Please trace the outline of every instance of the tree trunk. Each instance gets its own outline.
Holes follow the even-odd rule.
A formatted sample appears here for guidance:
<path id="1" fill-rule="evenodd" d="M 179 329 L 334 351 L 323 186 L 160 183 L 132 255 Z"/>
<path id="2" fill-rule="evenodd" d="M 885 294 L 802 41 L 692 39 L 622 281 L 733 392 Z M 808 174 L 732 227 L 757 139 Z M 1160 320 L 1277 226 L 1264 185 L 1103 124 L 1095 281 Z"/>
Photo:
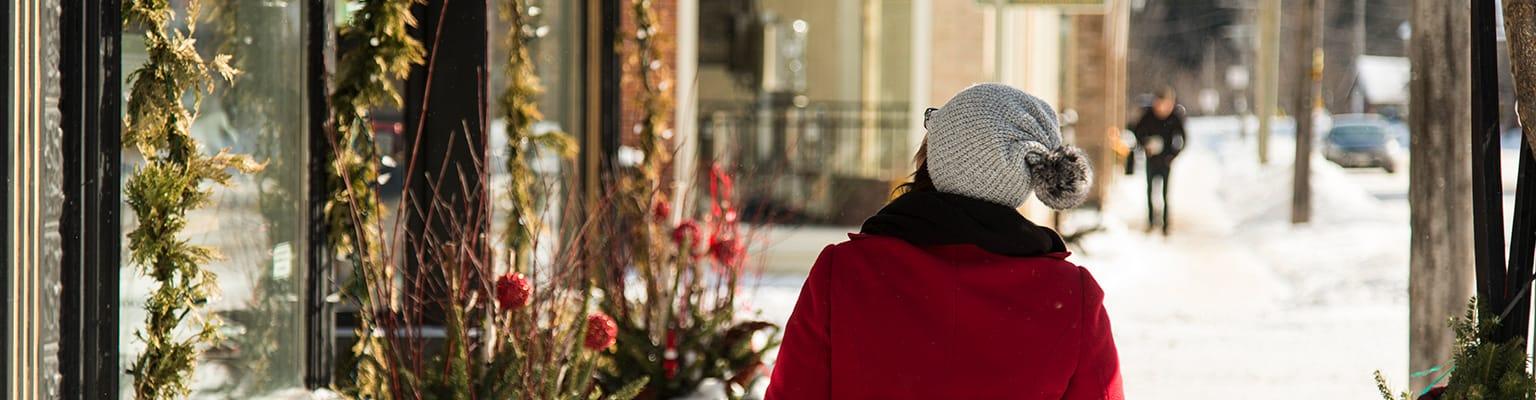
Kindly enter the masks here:
<path id="1" fill-rule="evenodd" d="M 1412 13 L 1413 36 L 1409 52 L 1412 69 L 1409 122 L 1411 131 L 1409 176 L 1410 224 L 1410 371 L 1422 371 L 1449 360 L 1454 334 L 1445 324 L 1450 317 L 1459 315 L 1473 291 L 1473 250 L 1471 188 L 1470 97 L 1469 32 L 1470 8 L 1466 2 L 1431 0 L 1415 0 Z M 1413 378 L 1412 387 L 1428 385 L 1430 377 Z"/>
<path id="2" fill-rule="evenodd" d="M 1300 12 L 1293 14 L 1295 22 L 1294 56 L 1295 64 L 1292 70 L 1297 74 L 1295 82 L 1306 85 L 1305 89 L 1299 90 L 1293 100 L 1296 140 L 1293 169 L 1293 205 L 1291 217 L 1291 223 L 1309 223 L 1311 212 L 1310 163 L 1313 132 L 1313 118 L 1314 104 L 1321 95 L 1321 78 L 1322 70 L 1320 46 L 1324 22 L 1322 18 L 1324 0 L 1302 0 Z"/>
<path id="3" fill-rule="evenodd" d="M 1503 0 L 1506 36 L 1517 103 L 1517 110 L 1526 140 L 1536 148 L 1536 0 Z"/>

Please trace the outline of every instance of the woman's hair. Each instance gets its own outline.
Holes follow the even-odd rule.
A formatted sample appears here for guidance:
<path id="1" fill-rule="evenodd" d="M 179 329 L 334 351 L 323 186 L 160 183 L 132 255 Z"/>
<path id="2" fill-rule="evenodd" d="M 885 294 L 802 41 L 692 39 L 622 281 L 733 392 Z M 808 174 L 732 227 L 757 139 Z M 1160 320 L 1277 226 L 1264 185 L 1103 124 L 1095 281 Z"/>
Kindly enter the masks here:
<path id="1" fill-rule="evenodd" d="M 925 138 L 914 157 L 914 163 L 917 167 L 916 171 L 911 175 L 912 181 L 899 185 L 895 190 L 895 194 L 901 194 L 913 192 L 931 192 L 936 190 L 928 170 L 927 159 L 927 142 Z"/>

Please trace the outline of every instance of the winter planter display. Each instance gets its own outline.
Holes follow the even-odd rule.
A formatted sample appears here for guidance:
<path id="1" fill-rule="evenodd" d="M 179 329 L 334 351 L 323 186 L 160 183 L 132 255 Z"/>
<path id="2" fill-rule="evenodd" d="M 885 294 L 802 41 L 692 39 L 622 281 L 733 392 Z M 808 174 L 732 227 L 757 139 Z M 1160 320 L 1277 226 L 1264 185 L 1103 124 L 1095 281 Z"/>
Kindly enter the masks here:
<path id="1" fill-rule="evenodd" d="M 1497 342 L 1488 339 L 1499 323 L 1499 317 L 1486 313 L 1480 314 L 1477 299 L 1469 300 L 1464 316 L 1450 323 L 1450 328 L 1455 331 L 1456 337 L 1452 359 L 1433 369 L 1415 373 L 1415 376 L 1433 376 L 1431 386 L 1413 393 L 1403 392 L 1393 395 L 1392 390 L 1378 370 L 1375 375 L 1377 386 L 1384 400 L 1457 400 L 1474 399 L 1527 400 L 1536 398 L 1536 382 L 1528 368 L 1529 364 L 1525 351 L 1525 339 L 1518 337 L 1505 342 Z M 1443 382 L 1445 386 L 1435 386 Z"/>

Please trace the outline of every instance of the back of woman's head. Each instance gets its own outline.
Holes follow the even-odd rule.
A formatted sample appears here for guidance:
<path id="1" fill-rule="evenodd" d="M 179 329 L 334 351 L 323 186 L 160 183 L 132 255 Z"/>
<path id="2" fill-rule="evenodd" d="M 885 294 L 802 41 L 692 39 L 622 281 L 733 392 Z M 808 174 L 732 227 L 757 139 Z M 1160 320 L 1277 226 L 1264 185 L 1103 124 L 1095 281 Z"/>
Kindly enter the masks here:
<path id="1" fill-rule="evenodd" d="M 928 133 L 915 158 L 917 168 L 912 181 L 897 188 L 902 192 L 936 191 L 966 196 L 1015 208 L 1020 207 L 1032 192 L 1047 206 L 1057 209 L 1075 208 L 1086 196 L 1091 178 L 1087 159 L 1079 148 L 1063 144 L 1055 113 L 1047 103 L 1024 92 L 1006 85 L 988 83 L 974 85 L 959 92 L 942 107 L 925 112 L 925 123 Z"/>

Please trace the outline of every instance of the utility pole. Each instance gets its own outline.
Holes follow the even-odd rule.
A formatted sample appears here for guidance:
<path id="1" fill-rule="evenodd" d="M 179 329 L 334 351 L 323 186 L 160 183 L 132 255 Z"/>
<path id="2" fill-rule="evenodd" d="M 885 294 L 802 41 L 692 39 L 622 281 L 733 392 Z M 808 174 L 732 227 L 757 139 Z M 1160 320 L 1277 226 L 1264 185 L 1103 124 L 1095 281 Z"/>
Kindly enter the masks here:
<path id="1" fill-rule="evenodd" d="M 1293 100 L 1293 106 L 1296 131 L 1296 138 L 1293 185 L 1293 204 L 1291 221 L 1294 225 L 1310 221 L 1311 207 L 1310 167 L 1314 110 L 1320 108 L 1321 81 L 1323 70 L 1323 52 L 1320 46 L 1322 36 L 1324 0 L 1302 0 L 1302 9 L 1295 15 L 1296 22 L 1295 55 L 1313 54 L 1310 60 L 1303 56 L 1296 57 L 1297 82 L 1310 82 L 1309 89 L 1299 91 Z"/>
<path id="2" fill-rule="evenodd" d="M 1466 2 L 1435 0 L 1414 0 L 1412 4 L 1412 29 L 1408 53 L 1412 67 L 1410 88 L 1409 127 L 1415 138 L 1410 143 L 1409 186 L 1410 223 L 1410 264 L 1409 287 L 1410 309 L 1409 371 L 1420 371 L 1432 368 L 1450 358 L 1455 335 L 1444 325 L 1448 319 L 1461 313 L 1462 307 L 1473 294 L 1474 271 L 1467 267 L 1474 264 L 1471 152 L 1470 77 L 1470 8 Z M 1411 387 L 1423 387 L 1429 384 L 1431 376 L 1412 378 Z"/>
<path id="3" fill-rule="evenodd" d="M 1278 83 L 1279 36 L 1278 31 L 1281 0 L 1261 0 L 1257 23 L 1259 31 L 1255 45 L 1256 53 L 1256 85 L 1254 85 L 1255 108 L 1258 125 L 1257 139 L 1258 147 L 1258 159 L 1261 164 L 1267 164 L 1269 156 L 1268 142 L 1271 130 L 1271 120 L 1277 107 Z"/>

